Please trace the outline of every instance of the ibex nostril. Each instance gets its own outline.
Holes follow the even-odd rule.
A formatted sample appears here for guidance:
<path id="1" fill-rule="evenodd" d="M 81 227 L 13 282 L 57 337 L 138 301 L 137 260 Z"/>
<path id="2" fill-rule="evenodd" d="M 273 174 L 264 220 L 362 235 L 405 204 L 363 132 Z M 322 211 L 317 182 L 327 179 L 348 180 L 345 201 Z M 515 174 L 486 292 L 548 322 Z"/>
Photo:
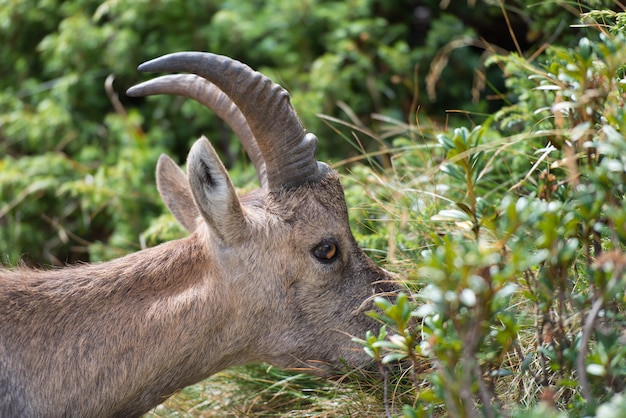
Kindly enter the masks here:
<path id="1" fill-rule="evenodd" d="M 190 150 L 186 175 L 169 157 L 161 156 L 157 168 L 157 184 L 164 203 L 191 235 L 111 261 L 49 271 L 18 268 L 12 271 L 0 268 L 0 416 L 140 416 L 178 390 L 230 366 L 260 361 L 326 375 L 338 365 L 366 366 L 371 360 L 349 337 L 361 335 L 378 324 L 362 312 L 372 307 L 372 289 L 390 296 L 395 290 L 391 275 L 374 265 L 357 246 L 350 230 L 345 199 L 338 174 L 315 158 L 316 136 L 306 133 L 283 88 L 236 60 L 208 53 L 187 52 L 168 55 L 141 65 L 141 71 L 177 71 L 194 73 L 162 76 L 129 89 L 128 95 L 177 94 L 197 100 L 219 115 L 236 132 L 258 173 L 260 189 L 239 197 L 226 170 L 209 141 L 201 137 Z"/>

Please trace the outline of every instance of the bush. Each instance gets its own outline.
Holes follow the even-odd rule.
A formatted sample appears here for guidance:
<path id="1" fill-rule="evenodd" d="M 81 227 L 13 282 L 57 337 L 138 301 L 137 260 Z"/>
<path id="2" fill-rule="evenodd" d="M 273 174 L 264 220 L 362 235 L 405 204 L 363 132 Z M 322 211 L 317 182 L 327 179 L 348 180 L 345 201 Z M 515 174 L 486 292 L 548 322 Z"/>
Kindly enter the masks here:
<path id="1" fill-rule="evenodd" d="M 409 224 L 420 225 L 420 234 L 431 237 L 419 258 L 410 253 L 405 262 L 411 299 L 402 294 L 394 304 L 382 298 L 376 301 L 383 313 L 371 313 L 387 327 L 378 334 L 370 333 L 360 343 L 382 365 L 405 359 L 411 367 L 400 392 L 411 385 L 413 397 L 404 407 L 403 416 L 431 416 L 443 411 L 452 416 L 518 416 L 559 415 L 558 410 L 577 416 L 589 416 L 607 409 L 607 401 L 626 412 L 620 401 L 626 379 L 626 295 L 626 196 L 626 77 L 626 31 L 614 30 L 580 40 L 575 48 L 551 47 L 534 64 L 515 53 L 490 59 L 504 69 L 513 104 L 499 111 L 483 125 L 438 134 L 434 161 L 423 166 L 429 177 L 407 184 L 402 160 L 429 161 L 422 148 L 398 139 L 399 151 L 394 157 L 396 181 L 384 179 L 388 194 L 401 190 L 408 200 L 418 198 L 431 214 L 428 225 L 418 210 L 403 210 L 404 205 L 386 205 L 388 222 L 408 236 L 416 235 Z M 587 19 L 612 16 L 619 22 L 625 14 L 596 12 L 583 16 Z"/>

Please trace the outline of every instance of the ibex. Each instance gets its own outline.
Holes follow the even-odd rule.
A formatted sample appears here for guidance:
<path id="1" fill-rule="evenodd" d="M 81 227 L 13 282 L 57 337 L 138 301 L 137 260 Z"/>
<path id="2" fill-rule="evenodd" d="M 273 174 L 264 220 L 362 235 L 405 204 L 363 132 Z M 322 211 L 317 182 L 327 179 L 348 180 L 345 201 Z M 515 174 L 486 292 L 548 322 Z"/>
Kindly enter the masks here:
<path id="1" fill-rule="evenodd" d="M 157 187 L 167 207 L 190 233 L 188 237 L 149 248 L 112 261 L 43 271 L 24 268 L 0 269 L 0 417 L 138 417 L 180 389 L 231 366 L 261 361 L 283 368 L 296 368 L 327 375 L 340 363 L 365 367 L 370 358 L 350 339 L 378 326 L 365 314 L 374 292 L 394 291 L 390 275 L 372 262 L 356 244 L 349 227 L 346 203 L 337 172 L 315 158 L 317 138 L 303 128 L 285 90 L 260 73 L 233 59 L 208 53 L 186 52 L 167 55 L 142 64 L 139 71 L 186 73 L 162 76 L 130 88 L 127 94 L 137 96 L 165 93 L 182 95 L 201 102 L 221 116 L 238 135 L 258 172 L 260 188 L 239 197 L 215 150 L 205 138 L 198 139 L 189 152 L 186 175 L 169 157 L 161 156 L 157 166 Z"/>

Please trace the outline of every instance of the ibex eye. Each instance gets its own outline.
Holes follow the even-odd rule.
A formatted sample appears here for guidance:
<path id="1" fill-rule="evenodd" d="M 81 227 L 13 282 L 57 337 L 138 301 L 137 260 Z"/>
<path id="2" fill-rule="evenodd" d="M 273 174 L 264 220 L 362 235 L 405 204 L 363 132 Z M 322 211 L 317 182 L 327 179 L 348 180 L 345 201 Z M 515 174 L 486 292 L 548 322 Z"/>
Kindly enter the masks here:
<path id="1" fill-rule="evenodd" d="M 329 263 L 333 261 L 337 256 L 339 252 L 337 243 L 333 240 L 329 239 L 324 239 L 326 240 L 321 241 L 317 246 L 313 248 L 312 252 L 316 259 L 324 263 Z"/>

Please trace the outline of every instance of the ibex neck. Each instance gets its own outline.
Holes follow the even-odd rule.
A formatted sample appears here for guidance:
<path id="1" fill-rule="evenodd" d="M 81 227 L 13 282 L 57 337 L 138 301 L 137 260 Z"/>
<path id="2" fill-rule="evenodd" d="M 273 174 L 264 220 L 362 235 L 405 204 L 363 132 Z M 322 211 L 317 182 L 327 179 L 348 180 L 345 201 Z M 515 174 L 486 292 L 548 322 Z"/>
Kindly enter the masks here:
<path id="1" fill-rule="evenodd" d="M 220 350 L 224 351 L 221 324 L 227 324 L 228 313 L 215 307 L 224 307 L 224 302 L 218 303 L 224 292 L 219 279 L 220 271 L 207 257 L 207 249 L 196 236 L 171 242 L 109 262 L 46 272 L 19 270 L 13 273 L 0 272 L 0 334 L 4 340 L 0 342 L 0 365 L 5 351 L 21 352 L 14 363 L 0 371 L 0 382 L 10 374 L 29 377 L 20 384 L 27 403 L 58 416 L 101 416 L 103 411 L 114 411 L 123 416 L 140 415 L 175 391 L 230 365 L 228 358 L 218 357 Z M 42 393 L 40 387 L 48 388 L 51 393 Z M 206 339 L 215 339 L 215 344 L 207 344 Z M 142 405 L 137 405 L 137 399 L 146 400 Z M 137 408 L 127 409 L 131 403 Z"/>

